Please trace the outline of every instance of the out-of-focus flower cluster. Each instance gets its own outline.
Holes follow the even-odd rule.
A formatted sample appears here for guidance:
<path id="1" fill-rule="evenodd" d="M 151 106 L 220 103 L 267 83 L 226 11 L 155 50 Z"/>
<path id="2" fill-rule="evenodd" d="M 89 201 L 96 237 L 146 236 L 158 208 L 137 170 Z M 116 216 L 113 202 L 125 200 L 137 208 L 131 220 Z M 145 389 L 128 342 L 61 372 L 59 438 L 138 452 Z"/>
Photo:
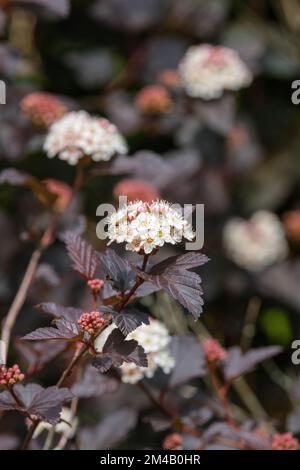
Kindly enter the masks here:
<path id="1" fill-rule="evenodd" d="M 288 433 L 281 433 L 283 434 L 278 433 L 273 436 L 272 439 L 272 450 L 298 450 L 300 446 L 299 445 L 299 441 L 295 438 L 291 432 L 286 432 Z"/>
<path id="2" fill-rule="evenodd" d="M 62 213 L 66 208 L 70 202 L 72 197 L 72 188 L 67 184 L 61 181 L 54 179 L 50 178 L 42 181 L 45 186 L 46 186 L 47 190 L 54 194 L 56 197 L 54 204 L 54 208 L 58 213 Z"/>
<path id="3" fill-rule="evenodd" d="M 283 228 L 279 219 L 275 214 L 267 211 L 257 211 L 248 222 L 240 218 L 232 218 L 226 225 L 224 229 L 224 245 L 229 257 L 239 265 L 251 271 L 261 270 L 275 262 L 284 259 L 288 252 L 288 248 Z"/>
<path id="4" fill-rule="evenodd" d="M 7 368 L 4 365 L 0 366 L 0 385 L 8 386 L 12 386 L 19 382 L 23 381 L 25 377 L 25 375 L 21 372 L 20 368 L 16 363 L 14 366 Z"/>
<path id="5" fill-rule="evenodd" d="M 173 433 L 166 436 L 163 442 L 163 449 L 168 450 L 182 450 L 183 439 L 181 435 L 178 433 Z"/>
<path id="6" fill-rule="evenodd" d="M 150 202 L 154 200 L 159 198 L 159 194 L 155 187 L 146 181 L 128 178 L 120 181 L 114 188 L 113 192 L 116 199 L 117 199 L 121 196 L 126 196 L 129 202 L 134 202 L 132 201 L 140 200 L 144 202 Z"/>
<path id="7" fill-rule="evenodd" d="M 170 95 L 166 88 L 160 85 L 152 85 L 145 87 L 137 94 L 135 102 L 138 109 L 142 112 L 146 114 L 162 114 L 171 112 L 173 107 L 173 103 Z"/>
<path id="8" fill-rule="evenodd" d="M 225 90 L 235 91 L 251 84 L 252 76 L 246 65 L 242 61 L 237 52 L 226 47 L 209 45 L 210 44 L 202 44 L 202 45 L 190 47 L 186 53 L 179 66 L 179 71 L 183 86 L 187 94 L 192 97 L 198 97 L 207 100 L 213 99 L 221 97 Z"/>
<path id="9" fill-rule="evenodd" d="M 61 117 L 67 112 L 67 108 L 63 102 L 58 98 L 52 94 L 40 92 L 34 92 L 24 97 L 20 104 L 22 112 L 26 115 L 28 119 L 38 126 L 44 127 L 48 127 Z"/>
<path id="10" fill-rule="evenodd" d="M 189 240 L 193 239 L 195 235 L 191 226 L 183 217 L 180 212 L 165 201 L 160 200 L 147 203 L 140 201 L 130 203 L 110 215 L 108 226 L 108 232 L 109 244 L 115 241 L 118 243 L 126 242 L 126 249 L 131 251 L 142 252 L 149 254 L 166 243 L 177 244 L 184 238 Z"/>
<path id="11" fill-rule="evenodd" d="M 143 324 L 127 336 L 128 340 L 134 339 L 144 348 L 148 361 L 148 367 L 139 367 L 132 363 L 124 363 L 121 367 L 122 378 L 123 382 L 134 384 L 145 377 L 149 378 L 153 377 L 157 369 L 160 368 L 168 375 L 175 365 L 175 361 L 171 354 L 170 347 L 171 336 L 164 324 L 157 320 L 151 319 L 149 325 Z"/>
<path id="12" fill-rule="evenodd" d="M 74 111 L 66 114 L 52 125 L 46 138 L 44 145 L 44 149 L 50 159 L 56 156 L 72 165 L 76 165 L 80 159 L 86 156 L 90 157 L 95 161 L 108 161 L 116 154 L 127 154 L 127 146 L 124 139 L 117 129 L 115 125 L 103 118 L 94 117 L 83 111 Z"/>
<path id="13" fill-rule="evenodd" d="M 283 222 L 288 238 L 292 240 L 292 241 L 296 241 L 299 242 L 300 240 L 300 210 L 293 210 L 285 213 L 283 217 Z"/>

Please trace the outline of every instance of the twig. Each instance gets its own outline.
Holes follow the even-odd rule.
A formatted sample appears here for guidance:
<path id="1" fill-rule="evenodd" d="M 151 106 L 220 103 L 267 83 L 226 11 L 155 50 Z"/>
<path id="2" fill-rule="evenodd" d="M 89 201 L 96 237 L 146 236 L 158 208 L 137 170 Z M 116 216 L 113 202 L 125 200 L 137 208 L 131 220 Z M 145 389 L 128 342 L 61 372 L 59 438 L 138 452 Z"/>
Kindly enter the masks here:
<path id="1" fill-rule="evenodd" d="M 120 303 L 117 308 L 118 311 L 121 311 L 124 307 L 129 301 L 139 287 L 143 284 L 144 280 L 141 277 L 137 277 L 136 281 L 134 285 L 127 295 L 125 295 Z M 145 271 L 149 257 L 150 256 L 145 254 L 144 256 L 142 265 L 141 270 L 144 271 Z"/>
<path id="2" fill-rule="evenodd" d="M 243 377 L 239 377 L 239 378 L 232 382 L 232 387 L 235 389 L 253 417 L 257 420 L 263 420 L 268 428 L 274 433 L 274 428 L 270 423 L 266 423 L 269 418 L 266 412 L 253 392 Z M 200 321 L 196 323 L 191 321 L 191 327 L 195 330 L 198 335 L 200 339 L 212 337 L 209 332 Z"/>
<path id="3" fill-rule="evenodd" d="M 143 392 L 147 397 L 151 403 L 163 413 L 163 414 L 172 419 L 175 419 L 176 417 L 172 411 L 170 410 L 154 396 L 146 385 L 141 379 L 137 384 L 138 386 Z"/>
<path id="4" fill-rule="evenodd" d="M 31 258 L 27 267 L 25 274 L 12 304 L 4 321 L 2 329 L 1 340 L 1 360 L 6 363 L 11 334 L 13 328 L 19 313 L 25 301 L 29 287 L 31 283 L 44 248 L 45 247 L 39 246 L 32 254 Z"/>
<path id="5" fill-rule="evenodd" d="M 262 303 L 260 297 L 252 297 L 249 302 L 246 313 L 244 324 L 242 331 L 240 344 L 243 351 L 245 351 L 249 349 L 251 345 L 254 334 L 255 336 L 256 327 L 255 327 Z"/>
<path id="6" fill-rule="evenodd" d="M 215 367 L 209 363 L 207 363 L 207 366 L 213 386 L 223 406 L 225 413 L 227 422 L 232 428 L 236 429 L 238 427 L 237 426 L 234 419 L 233 419 L 228 400 L 228 395 L 227 397 L 229 385 L 225 384 L 223 385 L 220 381 Z"/>

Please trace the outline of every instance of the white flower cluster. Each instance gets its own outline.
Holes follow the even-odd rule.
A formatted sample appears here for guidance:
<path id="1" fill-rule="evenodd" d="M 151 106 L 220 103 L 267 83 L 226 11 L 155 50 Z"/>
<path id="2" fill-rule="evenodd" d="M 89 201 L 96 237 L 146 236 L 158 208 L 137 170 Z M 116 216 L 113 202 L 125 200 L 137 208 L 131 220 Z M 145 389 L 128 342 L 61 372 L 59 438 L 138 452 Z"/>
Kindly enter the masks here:
<path id="1" fill-rule="evenodd" d="M 64 435 L 66 439 L 70 439 L 74 436 L 78 426 L 78 417 L 74 416 L 72 410 L 66 407 L 63 407 L 60 416 L 60 422 L 54 426 L 54 433 Z M 49 430 L 53 428 L 51 424 L 42 421 L 38 425 L 34 433 L 33 438 L 37 438 L 44 430 Z"/>
<path id="2" fill-rule="evenodd" d="M 106 119 L 91 116 L 84 111 L 74 111 L 66 114 L 60 119 L 53 123 L 46 138 L 44 145 L 44 149 L 50 159 L 56 156 L 72 165 L 76 165 L 81 158 L 85 156 L 89 156 L 95 161 L 108 161 L 116 154 L 127 154 L 127 148 L 126 142 L 115 126 Z"/>
<path id="3" fill-rule="evenodd" d="M 239 218 L 232 218 L 225 226 L 223 236 L 225 248 L 230 258 L 239 265 L 251 271 L 258 271 L 268 266 L 277 261 L 284 259 L 288 252 L 288 248 L 283 228 L 279 219 L 275 214 L 267 211 L 257 211 L 248 222 Z"/>
<path id="4" fill-rule="evenodd" d="M 138 252 L 142 251 L 147 254 L 167 243 L 175 244 L 180 242 L 184 238 L 191 241 L 195 236 L 192 227 L 182 215 L 179 209 L 162 200 L 157 200 L 150 203 L 139 201 L 133 202 L 128 204 L 111 214 L 108 223 L 108 232 L 109 244 L 115 241 L 118 243 L 126 242 L 126 249 L 132 251 Z"/>
<path id="5" fill-rule="evenodd" d="M 143 324 L 137 328 L 126 337 L 126 340 L 136 340 L 143 348 L 147 355 L 148 363 L 148 367 L 140 367 L 132 363 L 124 363 L 121 367 L 122 382 L 134 384 L 145 377 L 151 378 L 159 367 L 162 369 L 164 373 L 169 374 L 175 365 L 175 361 L 171 354 L 169 346 L 170 346 L 171 337 L 163 323 L 155 319 L 151 319 L 149 325 Z M 102 352 L 104 344 L 110 334 L 117 326 L 112 322 L 95 340 L 94 347 L 97 352 Z"/>
<path id="6" fill-rule="evenodd" d="M 229 48 L 221 46 L 215 46 L 207 44 L 203 44 L 198 46 L 193 46 L 188 49 L 179 66 L 179 74 L 184 88 L 187 94 L 192 97 L 198 97 L 207 100 L 218 98 L 222 96 L 224 90 L 236 91 L 250 84 L 252 80 L 252 75 L 248 68 L 241 60 L 237 52 Z"/>
<path id="7" fill-rule="evenodd" d="M 169 345 L 171 338 L 166 327 L 160 322 L 158 320 L 152 319 L 149 325 L 143 324 L 127 336 L 127 340 L 134 339 L 144 348 L 148 361 L 148 367 L 139 367 L 132 363 L 124 363 L 121 367 L 122 381 L 126 383 L 134 384 L 145 377 L 152 378 L 157 369 L 161 368 L 165 374 L 169 374 L 175 365 L 175 361 L 170 352 Z"/>

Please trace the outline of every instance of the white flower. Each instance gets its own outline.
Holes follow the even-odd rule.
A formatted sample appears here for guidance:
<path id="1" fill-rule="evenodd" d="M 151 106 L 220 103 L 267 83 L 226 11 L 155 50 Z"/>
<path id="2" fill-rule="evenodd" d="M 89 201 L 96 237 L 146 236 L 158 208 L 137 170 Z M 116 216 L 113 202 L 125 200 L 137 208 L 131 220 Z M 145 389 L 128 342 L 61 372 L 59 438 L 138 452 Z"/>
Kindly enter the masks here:
<path id="1" fill-rule="evenodd" d="M 267 211 L 257 211 L 248 222 L 239 218 L 232 218 L 225 226 L 223 236 L 225 248 L 230 258 L 239 265 L 251 271 L 260 270 L 272 264 L 285 258 L 288 252 L 288 248 L 283 229 L 280 221 L 276 215 Z"/>
<path id="2" fill-rule="evenodd" d="M 139 367 L 132 363 L 125 363 L 121 366 L 122 382 L 134 384 L 145 377 L 152 378 L 159 367 L 167 374 L 171 372 L 175 365 L 175 361 L 171 354 L 169 347 L 171 338 L 166 327 L 162 323 L 152 318 L 149 325 L 143 324 L 127 336 L 128 340 L 134 339 L 144 348 L 148 361 L 148 367 Z"/>
<path id="3" fill-rule="evenodd" d="M 60 415 L 60 419 L 59 423 L 54 426 L 54 433 L 59 434 L 65 435 L 67 439 L 71 439 L 75 434 L 78 424 L 78 417 L 74 416 L 70 408 L 63 407 Z M 49 430 L 53 427 L 51 424 L 42 421 L 38 425 L 34 433 L 33 438 L 37 438 L 44 430 Z"/>
<path id="4" fill-rule="evenodd" d="M 126 340 L 136 340 L 143 348 L 147 356 L 148 363 L 148 367 L 140 367 L 132 363 L 123 363 L 121 367 L 120 366 L 122 381 L 126 383 L 134 384 L 136 383 L 145 377 L 152 378 L 157 369 L 161 368 L 165 374 L 169 374 L 175 365 L 175 361 L 171 354 L 169 347 L 171 338 L 167 329 L 159 320 L 151 319 L 149 325 L 143 324 L 130 333 L 126 338 Z M 94 348 L 98 353 L 102 352 L 104 344 L 111 333 L 117 327 L 113 322 L 94 340 Z"/>
<path id="5" fill-rule="evenodd" d="M 91 116 L 84 111 L 74 111 L 66 114 L 60 119 L 53 123 L 46 138 L 44 145 L 44 149 L 50 159 L 57 156 L 62 160 L 66 160 L 70 165 L 76 165 L 80 159 L 85 156 L 89 156 L 95 161 L 105 161 L 110 160 L 116 153 L 123 154 L 127 153 L 127 146 L 125 141 L 114 125 L 105 119 Z"/>
<path id="6" fill-rule="evenodd" d="M 126 249 L 131 251 L 142 252 L 149 254 L 166 243 L 177 244 L 184 238 L 191 240 L 195 237 L 192 227 L 182 216 L 179 210 L 174 208 L 167 202 L 159 200 L 149 203 L 138 201 L 130 203 L 111 215 L 108 222 L 108 232 L 109 244 L 114 241 L 118 243 L 126 242 Z"/>
<path id="7" fill-rule="evenodd" d="M 221 46 L 215 46 L 207 44 L 201 44 L 203 45 L 193 46 L 188 49 L 179 66 L 179 72 L 183 86 L 187 94 L 192 97 L 198 97 L 207 100 L 209 100 L 221 97 L 225 90 L 235 91 L 249 85 L 253 79 L 250 71 L 240 58 L 237 52 L 229 48 Z"/>

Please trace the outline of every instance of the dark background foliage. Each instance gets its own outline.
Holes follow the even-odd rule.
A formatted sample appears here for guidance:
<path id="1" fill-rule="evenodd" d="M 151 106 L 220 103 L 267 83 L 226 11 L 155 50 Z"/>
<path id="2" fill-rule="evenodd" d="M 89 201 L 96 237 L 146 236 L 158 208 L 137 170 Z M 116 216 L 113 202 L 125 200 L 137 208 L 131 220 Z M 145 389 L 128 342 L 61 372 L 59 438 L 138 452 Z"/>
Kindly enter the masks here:
<path id="1" fill-rule="evenodd" d="M 62 0 L 11 1 L 9 7 L 0 9 L 0 77 L 7 85 L 7 105 L 0 105 L 0 170 L 11 167 L 29 173 L 38 179 L 55 178 L 71 183 L 75 169 L 57 159 L 49 160 L 41 150 L 44 133 L 33 128 L 19 110 L 20 99 L 31 91 L 42 90 L 61 95 L 72 109 L 84 109 L 107 117 L 115 123 L 127 139 L 131 155 L 136 154 L 139 162 L 131 166 L 126 159 L 123 168 L 111 168 L 108 176 L 98 174 L 88 182 L 71 212 L 62 223 L 61 230 L 79 230 L 100 251 L 105 245 L 95 237 L 96 208 L 100 203 L 113 201 L 113 187 L 125 174 L 150 180 L 166 199 L 177 203 L 205 203 L 205 242 L 203 251 L 211 260 L 202 270 L 205 305 L 201 319 L 210 332 L 228 347 L 248 341 L 245 324 L 251 323 L 250 341 L 253 347 L 280 345 L 285 349 L 278 359 L 268 361 L 256 372 L 249 376 L 249 383 L 280 430 L 300 431 L 299 414 L 290 414 L 298 402 L 293 396 L 295 387 L 299 396 L 298 368 L 291 363 L 291 342 L 300 337 L 300 283 L 299 241 L 290 243 L 290 258 L 257 274 L 251 274 L 233 264 L 226 256 L 222 243 L 222 229 L 232 215 L 247 217 L 260 208 L 270 210 L 281 216 L 287 211 L 298 208 L 300 199 L 299 130 L 299 109 L 291 103 L 291 82 L 300 77 L 300 3 L 296 0 L 279 1 L 181 0 Z M 231 95 L 198 109 L 188 118 L 182 116 L 179 103 L 174 113 L 150 122 L 141 115 L 134 101 L 137 92 L 146 85 L 155 83 L 160 71 L 176 68 L 187 47 L 202 42 L 221 43 L 236 49 L 255 75 L 252 85 L 238 94 L 235 102 Z M 4 317 L 20 282 L 33 247 L 30 231 L 38 233 L 46 224 L 40 205 L 31 192 L 17 185 L 0 184 L 0 318 Z M 156 447 L 160 445 L 164 429 L 163 423 L 155 422 L 160 432 L 154 435 L 151 428 L 135 411 L 145 407 L 144 399 L 138 391 L 134 397 L 126 387 L 115 393 L 113 401 L 106 396 L 85 400 L 80 410 L 83 427 L 81 441 L 97 448 L 109 448 L 120 444 L 126 448 Z M 63 243 L 58 239 L 44 255 L 15 328 L 14 335 L 21 336 L 37 327 L 48 325 L 48 319 L 32 310 L 34 304 L 51 301 L 84 309 L 88 302 L 88 292 L 79 277 L 72 271 Z M 144 302 L 144 306 L 165 322 L 173 333 L 199 332 L 192 319 L 164 293 L 153 293 Z M 38 380 L 44 386 L 54 384 L 59 364 L 38 373 Z M 9 415 L 2 420 L 1 431 L 10 434 L 19 422 L 19 416 Z M 202 387 L 197 380 L 190 382 L 197 397 L 201 402 Z M 160 258 L 179 254 L 180 250 L 166 248 Z M 19 358 L 17 342 L 10 358 L 11 363 Z"/>

